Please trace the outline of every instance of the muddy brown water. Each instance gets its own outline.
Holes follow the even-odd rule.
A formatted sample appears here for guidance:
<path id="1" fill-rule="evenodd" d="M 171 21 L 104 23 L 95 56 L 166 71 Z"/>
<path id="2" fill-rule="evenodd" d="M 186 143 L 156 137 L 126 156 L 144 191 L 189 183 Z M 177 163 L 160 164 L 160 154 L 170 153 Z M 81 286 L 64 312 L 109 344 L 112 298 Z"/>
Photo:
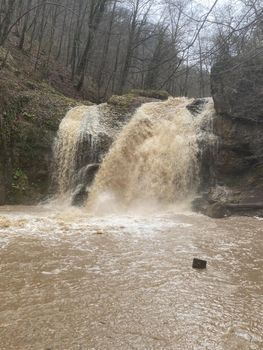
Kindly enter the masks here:
<path id="1" fill-rule="evenodd" d="M 155 349 L 196 350 L 263 349 L 263 220 L 258 218 L 236 217 L 217 220 L 190 213 L 167 213 L 144 216 L 119 216 L 89 217 L 84 213 L 75 209 L 56 210 L 42 207 L 1 207 L 0 215 L 0 350 L 50 349 L 54 350 L 127 349 Z M 191 268 L 193 256 L 208 260 L 207 270 L 198 271 Z"/>

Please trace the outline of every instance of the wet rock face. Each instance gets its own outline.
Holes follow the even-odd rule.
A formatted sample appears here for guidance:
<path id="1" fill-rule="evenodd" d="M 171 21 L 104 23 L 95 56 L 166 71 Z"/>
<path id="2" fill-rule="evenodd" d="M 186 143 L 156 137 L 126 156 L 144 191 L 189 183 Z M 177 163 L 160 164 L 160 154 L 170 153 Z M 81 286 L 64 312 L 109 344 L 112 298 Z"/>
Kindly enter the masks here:
<path id="1" fill-rule="evenodd" d="M 202 110 L 203 109 L 205 104 L 208 103 L 207 99 L 203 98 L 200 98 L 196 99 L 191 103 L 187 106 L 187 108 L 192 114 L 194 116 L 198 115 Z"/>
<path id="2" fill-rule="evenodd" d="M 229 215 L 229 213 L 225 206 L 223 204 L 219 203 L 215 203 L 210 205 L 206 208 L 205 213 L 206 215 L 212 218 L 222 218 Z"/>
<path id="3" fill-rule="evenodd" d="M 5 203 L 6 195 L 4 180 L 4 175 L 2 170 L 1 169 L 1 164 L 0 166 L 0 205 L 3 205 Z"/>
<path id="4" fill-rule="evenodd" d="M 91 185 L 100 166 L 100 164 L 96 163 L 92 164 L 89 164 L 80 169 L 76 177 L 76 186 L 71 199 L 71 205 L 76 206 L 83 206 L 87 199 L 89 194 L 89 188 Z"/>
<path id="5" fill-rule="evenodd" d="M 223 60 L 215 64 L 211 73 L 211 89 L 217 116 L 214 122 L 214 133 L 219 136 L 219 150 L 215 164 L 217 180 L 231 187 L 234 186 L 247 186 L 249 182 L 253 182 L 255 187 L 259 188 L 263 188 L 263 179 L 258 169 L 263 163 L 263 61 L 262 54 L 248 61 L 241 57 L 229 58 Z"/>
<path id="6" fill-rule="evenodd" d="M 89 164 L 80 169 L 76 177 L 76 185 L 81 184 L 82 184 L 85 186 L 90 186 L 92 183 L 96 174 L 99 169 L 100 165 L 99 163 L 92 163 L 94 164 Z"/>
<path id="7" fill-rule="evenodd" d="M 88 190 L 87 190 L 85 185 L 83 184 L 79 184 L 81 185 L 78 185 L 74 192 L 73 192 L 71 201 L 71 205 L 76 206 L 82 206 L 86 200 L 88 196 Z"/>

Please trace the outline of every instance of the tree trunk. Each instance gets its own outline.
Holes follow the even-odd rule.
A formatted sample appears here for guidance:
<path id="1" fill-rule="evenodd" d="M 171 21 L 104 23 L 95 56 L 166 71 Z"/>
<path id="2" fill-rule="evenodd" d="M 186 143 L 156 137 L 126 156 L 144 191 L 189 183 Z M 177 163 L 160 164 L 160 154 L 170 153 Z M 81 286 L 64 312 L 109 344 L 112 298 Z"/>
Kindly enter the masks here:
<path id="1" fill-rule="evenodd" d="M 12 16 L 14 12 L 15 8 L 15 0 L 9 0 L 7 4 L 7 9 L 4 17 L 2 22 L 0 24 L 0 45 L 4 45 L 5 42 L 8 36 L 10 24 L 11 24 Z"/>
<path id="2" fill-rule="evenodd" d="M 22 50 L 24 45 L 26 31 L 27 31 L 29 19 L 30 18 L 30 14 L 29 13 L 25 16 L 24 21 L 24 22 L 20 39 L 19 44 L 18 46 L 20 50 Z M 27 11 L 31 8 L 32 2 L 32 0 L 29 0 L 27 1 L 27 5 L 26 9 Z"/>

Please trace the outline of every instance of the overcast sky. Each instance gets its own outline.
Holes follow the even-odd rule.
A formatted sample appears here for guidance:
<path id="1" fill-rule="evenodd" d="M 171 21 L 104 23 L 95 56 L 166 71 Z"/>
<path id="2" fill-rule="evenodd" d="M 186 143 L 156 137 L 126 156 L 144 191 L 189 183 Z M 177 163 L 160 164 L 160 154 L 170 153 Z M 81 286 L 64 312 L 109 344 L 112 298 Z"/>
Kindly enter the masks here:
<path id="1" fill-rule="evenodd" d="M 196 2 L 202 4 L 202 5 L 207 7 L 211 7 L 214 2 L 214 0 L 195 0 Z M 220 4 L 223 0 L 220 0 L 222 1 L 219 1 Z"/>

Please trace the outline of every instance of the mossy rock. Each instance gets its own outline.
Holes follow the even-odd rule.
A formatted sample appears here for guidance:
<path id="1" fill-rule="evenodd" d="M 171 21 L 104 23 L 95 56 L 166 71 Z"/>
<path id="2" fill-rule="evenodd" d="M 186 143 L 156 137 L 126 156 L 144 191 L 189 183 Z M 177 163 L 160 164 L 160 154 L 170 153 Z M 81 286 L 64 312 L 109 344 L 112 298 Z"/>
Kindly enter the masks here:
<path id="1" fill-rule="evenodd" d="M 169 97 L 170 96 L 168 92 L 167 91 L 149 90 L 134 89 L 130 91 L 130 95 L 131 94 L 134 96 L 138 96 L 150 98 L 162 100 L 167 100 Z"/>
<path id="2" fill-rule="evenodd" d="M 110 97 L 108 101 L 107 101 L 109 105 L 111 105 L 122 108 L 128 108 L 137 101 L 138 101 L 142 102 L 144 97 L 146 103 L 148 99 L 155 100 L 166 100 L 169 98 L 169 94 L 165 91 L 145 90 L 133 89 L 135 90 L 132 90 L 128 93 L 124 95 L 114 95 Z"/>
<path id="3" fill-rule="evenodd" d="M 118 120 L 128 120 L 136 110 L 138 108 L 144 103 L 155 102 L 159 100 L 157 96 L 161 97 L 156 93 L 152 93 L 142 90 L 133 90 L 129 93 L 121 96 L 115 95 L 111 96 L 107 102 L 109 107 L 111 108 L 111 115 L 119 115 Z M 168 93 L 167 96 L 168 98 Z"/>
<path id="4" fill-rule="evenodd" d="M 112 105 L 117 107 L 128 108 L 133 101 L 134 99 L 134 95 L 130 94 L 125 94 L 127 95 L 120 95 L 122 96 L 115 95 L 111 96 L 109 100 L 107 101 L 109 105 Z"/>

